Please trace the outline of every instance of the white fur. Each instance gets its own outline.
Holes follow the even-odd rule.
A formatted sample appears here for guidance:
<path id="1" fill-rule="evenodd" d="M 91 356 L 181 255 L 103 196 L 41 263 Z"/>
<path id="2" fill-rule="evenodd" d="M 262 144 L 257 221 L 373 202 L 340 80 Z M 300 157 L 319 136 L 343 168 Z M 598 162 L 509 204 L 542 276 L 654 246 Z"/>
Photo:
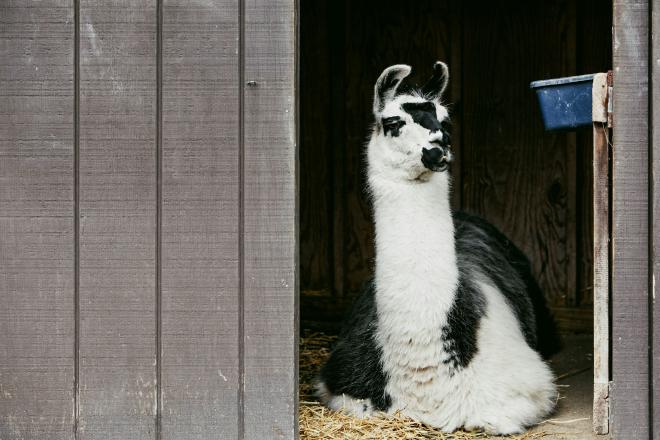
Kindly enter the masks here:
<path id="1" fill-rule="evenodd" d="M 316 394 L 324 405 L 333 410 L 343 412 L 359 418 L 365 418 L 373 415 L 374 409 L 370 399 L 356 399 L 345 394 L 337 395 L 330 393 L 323 381 L 316 384 Z"/>

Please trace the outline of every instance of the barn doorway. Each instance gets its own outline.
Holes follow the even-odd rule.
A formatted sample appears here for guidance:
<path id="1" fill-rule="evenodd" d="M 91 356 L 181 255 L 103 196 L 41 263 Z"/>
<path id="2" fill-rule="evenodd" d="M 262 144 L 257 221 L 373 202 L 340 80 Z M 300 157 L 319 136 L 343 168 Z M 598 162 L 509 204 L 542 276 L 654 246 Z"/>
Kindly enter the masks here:
<path id="1" fill-rule="evenodd" d="M 534 94 L 527 85 L 534 80 L 608 71 L 611 67 L 612 2 L 608 0 L 532 2 L 422 1 L 413 4 L 392 1 L 300 0 L 300 186 L 301 428 L 302 438 L 312 438 L 324 414 L 314 402 L 309 383 L 337 333 L 343 316 L 373 270 L 373 219 L 365 187 L 364 144 L 370 122 L 374 79 L 390 64 L 405 63 L 414 67 L 409 81 L 419 84 L 427 78 L 433 60 L 444 60 L 450 67 L 450 83 L 446 97 L 452 117 L 452 146 L 457 158 L 453 166 L 453 208 L 476 213 L 494 224 L 527 254 L 562 333 L 564 348 L 552 361 L 562 396 L 557 414 L 536 430 L 553 434 L 553 438 L 584 438 L 592 433 L 593 363 L 593 289 L 592 130 L 552 133 L 544 131 Z"/>

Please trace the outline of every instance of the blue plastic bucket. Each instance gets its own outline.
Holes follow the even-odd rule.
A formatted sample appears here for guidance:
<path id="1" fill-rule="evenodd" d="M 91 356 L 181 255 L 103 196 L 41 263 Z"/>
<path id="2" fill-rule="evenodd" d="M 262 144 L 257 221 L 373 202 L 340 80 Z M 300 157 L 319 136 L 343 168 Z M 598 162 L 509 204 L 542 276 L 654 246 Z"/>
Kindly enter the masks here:
<path id="1" fill-rule="evenodd" d="M 530 84 L 530 88 L 535 89 L 539 102 L 544 124 L 546 130 L 568 130 L 585 126 L 592 126 L 592 86 L 594 74 L 584 75 L 539 81 L 535 81 Z"/>

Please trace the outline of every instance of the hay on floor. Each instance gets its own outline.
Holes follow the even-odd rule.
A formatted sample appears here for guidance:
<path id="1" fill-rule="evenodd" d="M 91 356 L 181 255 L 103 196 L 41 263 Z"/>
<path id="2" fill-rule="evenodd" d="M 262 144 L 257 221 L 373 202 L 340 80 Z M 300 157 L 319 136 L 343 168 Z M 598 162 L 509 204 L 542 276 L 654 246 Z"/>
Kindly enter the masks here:
<path id="1" fill-rule="evenodd" d="M 486 439 L 493 438 L 482 432 L 458 432 L 447 434 L 402 416 L 386 417 L 374 417 L 366 419 L 358 419 L 328 409 L 321 405 L 313 395 L 313 381 L 320 368 L 329 355 L 329 350 L 336 337 L 320 333 L 304 332 L 300 342 L 300 403 L 299 418 L 300 440 L 350 440 L 367 439 L 390 440 L 406 439 L 461 440 Z M 547 436 L 539 432 L 505 437 L 496 437 L 514 440 L 536 440 Z"/>

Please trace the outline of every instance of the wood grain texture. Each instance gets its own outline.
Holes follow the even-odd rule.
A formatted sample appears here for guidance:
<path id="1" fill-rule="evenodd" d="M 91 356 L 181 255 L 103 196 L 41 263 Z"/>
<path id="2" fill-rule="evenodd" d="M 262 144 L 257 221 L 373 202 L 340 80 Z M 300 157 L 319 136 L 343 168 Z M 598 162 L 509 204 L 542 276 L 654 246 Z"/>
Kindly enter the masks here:
<path id="1" fill-rule="evenodd" d="M 653 435 L 658 436 L 660 432 L 660 300 L 658 296 L 658 281 L 660 281 L 660 65 L 651 62 L 651 95 L 649 96 L 652 113 L 650 119 L 651 126 L 650 153 L 653 163 L 651 169 L 651 184 L 652 198 L 650 207 L 651 211 L 651 250 L 652 254 L 651 271 L 651 296 L 652 300 L 650 313 L 652 317 L 652 364 L 650 373 L 652 380 L 652 392 L 651 396 L 652 420 L 651 428 Z M 660 57 L 660 40 L 656 37 L 660 31 L 660 9 L 652 5 L 651 25 L 653 36 L 651 43 L 651 53 L 649 59 L 656 60 Z"/>
<path id="2" fill-rule="evenodd" d="M 54 440 L 73 439 L 74 317 L 74 231 L 73 50 L 73 9 L 70 1 L 60 0 L 38 1 L 6 1 L 0 3 L 0 438 L 4 440 L 34 439 Z"/>
<path id="3" fill-rule="evenodd" d="M 645 1 L 614 0 L 614 50 L 613 55 L 614 73 L 613 190 L 613 217 L 612 317 L 612 417 L 614 437 L 618 439 L 643 440 L 650 439 L 649 400 L 649 230 L 649 192 L 648 81 L 649 4 Z"/>
<path id="4" fill-rule="evenodd" d="M 297 434 L 297 347 L 298 343 L 297 312 L 297 144 L 295 124 L 296 100 L 296 53 L 296 5 L 294 0 L 245 0 L 244 31 L 245 81 L 254 85 L 244 88 L 243 200 L 244 212 L 243 232 L 244 282 L 244 439 L 294 439 Z"/>
<path id="5" fill-rule="evenodd" d="M 156 387 L 156 318 L 155 314 L 156 242 L 156 0 L 127 0 L 111 2 L 100 0 L 81 0 L 80 5 L 80 232 L 80 394 L 79 439 L 153 439 L 155 435 Z"/>
<path id="6" fill-rule="evenodd" d="M 575 151 L 574 136 L 544 132 L 536 100 L 527 86 L 532 80 L 573 75 L 575 63 L 573 6 L 567 1 L 549 2 L 471 2 L 464 6 L 469 11 L 463 30 L 463 104 L 463 209 L 479 214 L 496 225 L 529 256 L 536 276 L 552 306 L 574 306 L 574 281 L 575 213 L 574 195 Z"/>
<path id="7" fill-rule="evenodd" d="M 303 61 L 305 68 L 301 69 L 300 86 L 305 92 L 300 95 L 301 114 L 306 115 L 300 129 L 301 142 L 300 161 L 306 165 L 300 167 L 301 188 L 309 187 L 310 191 L 301 191 L 300 234 L 300 259 L 305 263 L 305 270 L 301 272 L 301 284 L 324 295 L 331 295 L 333 288 L 334 266 L 341 268 L 341 264 L 332 265 L 333 261 L 341 260 L 341 252 L 334 253 L 335 245 L 342 243 L 341 235 L 334 233 L 334 218 L 342 219 L 341 202 L 333 197 L 341 190 L 342 182 L 334 179 L 334 173 L 344 168 L 335 166 L 334 158 L 340 155 L 343 149 L 342 122 L 336 118 L 344 113 L 332 111 L 340 97 L 334 96 L 333 92 L 343 95 L 343 90 L 338 85 L 343 79 L 341 70 L 337 71 L 338 58 L 342 58 L 340 48 L 336 49 L 338 37 L 343 37 L 337 29 L 336 22 L 332 20 L 341 1 L 320 0 L 300 2 L 300 18 L 301 33 L 308 36 L 300 41 L 302 53 L 307 54 Z"/>
<path id="8" fill-rule="evenodd" d="M 161 268 L 162 304 L 162 439 L 238 439 L 238 301 L 239 295 L 238 268 L 239 183 L 238 26 L 239 15 L 237 0 L 215 0 L 208 2 L 180 0 L 166 0 L 163 11 L 163 107 Z"/>
<path id="9" fill-rule="evenodd" d="M 577 201 L 576 223 L 577 229 L 577 252 L 576 256 L 577 270 L 577 283 L 576 302 L 578 306 L 589 307 L 593 302 L 593 222 L 592 218 L 593 202 L 593 134 L 587 130 L 581 130 L 576 133 L 577 137 L 577 179 L 576 183 Z M 576 51 L 577 59 L 576 74 L 583 74 L 601 72 L 606 72 L 612 68 L 612 46 L 611 42 L 612 26 L 612 0 L 582 0 L 577 2 L 577 33 Z"/>
<path id="10" fill-rule="evenodd" d="M 330 33 L 329 38 L 329 70 L 330 86 L 331 132 L 330 161 L 332 184 L 332 191 L 331 216 L 333 222 L 331 231 L 332 253 L 332 258 L 329 263 L 333 277 L 329 293 L 336 303 L 342 304 L 346 303 L 347 292 L 345 287 L 347 280 L 345 243 L 346 231 L 346 171 L 344 166 L 346 153 L 345 129 L 346 121 L 350 116 L 343 111 L 346 104 L 345 95 L 345 87 L 346 81 L 342 73 L 346 72 L 346 59 L 344 49 L 347 36 L 344 19 L 348 2 L 347 0 L 329 0 L 328 27 Z M 304 194 L 302 183 L 299 189 L 299 193 Z M 305 89 L 301 87 L 298 93 L 302 95 L 301 91 Z M 304 225 L 303 221 L 299 222 Z"/>
<path id="11" fill-rule="evenodd" d="M 463 93 L 463 36 L 462 27 L 465 21 L 464 1 L 460 0 L 449 0 L 449 19 L 450 23 L 449 38 L 449 54 L 450 58 L 447 62 L 450 69 L 449 87 L 446 93 L 448 94 L 446 101 L 450 104 L 451 130 L 451 144 L 453 155 L 453 161 L 451 166 L 452 180 L 452 186 L 451 203 L 452 209 L 459 210 L 462 206 L 462 137 L 463 105 L 462 101 Z"/>
<path id="12" fill-rule="evenodd" d="M 594 232 L 593 245 L 593 296 L 594 308 L 593 312 L 594 320 L 594 388 L 593 421 L 594 431 L 599 434 L 607 434 L 609 430 L 609 381 L 610 375 L 609 362 L 610 346 L 609 327 L 609 294 L 610 290 L 609 273 L 609 243 L 610 239 L 609 222 L 609 138 L 608 128 L 605 123 L 593 122 L 593 228 Z M 606 88 L 606 77 L 602 85 Z"/>

